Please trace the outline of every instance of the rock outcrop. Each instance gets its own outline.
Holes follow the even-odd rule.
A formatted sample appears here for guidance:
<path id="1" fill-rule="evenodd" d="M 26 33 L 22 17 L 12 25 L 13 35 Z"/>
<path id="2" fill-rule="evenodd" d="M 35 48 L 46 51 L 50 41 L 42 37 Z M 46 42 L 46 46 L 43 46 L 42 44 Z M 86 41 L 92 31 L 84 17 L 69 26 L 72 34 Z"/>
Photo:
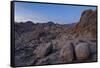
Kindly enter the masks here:
<path id="1" fill-rule="evenodd" d="M 68 30 L 72 35 L 75 35 L 75 37 L 91 37 L 89 38 L 94 37 L 95 38 L 96 37 L 97 29 L 97 10 L 94 11 L 90 9 L 89 10 L 85 10 L 81 15 L 80 21 L 76 24 L 76 26 Z"/>

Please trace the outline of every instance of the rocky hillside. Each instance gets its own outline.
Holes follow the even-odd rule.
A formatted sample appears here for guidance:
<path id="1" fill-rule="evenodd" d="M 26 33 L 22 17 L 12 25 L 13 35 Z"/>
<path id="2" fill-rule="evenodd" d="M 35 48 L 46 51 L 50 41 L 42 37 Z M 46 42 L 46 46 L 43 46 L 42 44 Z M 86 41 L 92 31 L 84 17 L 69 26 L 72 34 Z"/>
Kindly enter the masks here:
<path id="1" fill-rule="evenodd" d="M 82 14 L 79 22 L 77 23 L 63 25 L 59 24 L 56 24 L 50 21 L 51 22 L 45 23 L 34 23 L 30 21 L 27 22 L 15 23 L 15 66 L 20 66 L 37 65 L 53 64 L 68 63 L 84 62 L 88 62 L 97 61 L 97 42 L 96 35 L 97 37 L 96 31 L 97 19 L 97 15 L 96 11 L 90 10 L 85 10 Z"/>
<path id="2" fill-rule="evenodd" d="M 72 34 L 76 34 L 76 37 L 84 36 L 85 37 L 94 37 L 95 39 L 96 35 L 97 31 L 96 33 L 97 28 L 96 30 L 97 26 L 97 11 L 96 10 L 94 11 L 90 9 L 89 10 L 85 10 L 81 15 L 80 21 L 76 24 L 76 26 L 72 28 L 72 30 L 69 29 Z"/>

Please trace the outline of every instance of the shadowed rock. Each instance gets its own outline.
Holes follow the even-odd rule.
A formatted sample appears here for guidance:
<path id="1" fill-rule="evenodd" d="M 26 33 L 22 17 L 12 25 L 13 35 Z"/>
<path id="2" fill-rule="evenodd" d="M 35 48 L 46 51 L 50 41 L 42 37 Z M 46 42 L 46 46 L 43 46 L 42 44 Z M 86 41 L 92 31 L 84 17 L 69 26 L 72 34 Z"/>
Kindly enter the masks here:
<path id="1" fill-rule="evenodd" d="M 50 64 L 55 64 L 62 63 L 59 57 L 59 51 L 54 53 L 53 53 L 46 57 L 38 60 L 39 61 L 35 64 L 37 65 L 41 65 Z"/>
<path id="2" fill-rule="evenodd" d="M 37 58 L 42 58 L 50 54 L 51 53 L 53 48 L 51 43 L 45 43 L 47 44 L 43 44 L 37 47 L 33 53 L 34 54 L 35 54 Z"/>

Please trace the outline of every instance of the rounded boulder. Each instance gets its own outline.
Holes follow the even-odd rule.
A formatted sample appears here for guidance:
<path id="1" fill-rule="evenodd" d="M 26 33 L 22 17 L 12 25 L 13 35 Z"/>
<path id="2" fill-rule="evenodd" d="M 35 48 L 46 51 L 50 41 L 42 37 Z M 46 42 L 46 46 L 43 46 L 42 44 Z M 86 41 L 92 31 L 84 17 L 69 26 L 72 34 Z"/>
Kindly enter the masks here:
<path id="1" fill-rule="evenodd" d="M 77 44 L 77 46 L 75 47 L 75 51 L 76 57 L 78 60 L 83 60 L 88 58 L 90 54 L 89 45 L 86 43 L 81 43 Z"/>
<path id="2" fill-rule="evenodd" d="M 73 46 L 69 43 L 65 45 L 64 45 L 60 52 L 60 58 L 63 64 L 64 63 L 65 63 L 73 61 L 74 56 L 73 51 Z"/>

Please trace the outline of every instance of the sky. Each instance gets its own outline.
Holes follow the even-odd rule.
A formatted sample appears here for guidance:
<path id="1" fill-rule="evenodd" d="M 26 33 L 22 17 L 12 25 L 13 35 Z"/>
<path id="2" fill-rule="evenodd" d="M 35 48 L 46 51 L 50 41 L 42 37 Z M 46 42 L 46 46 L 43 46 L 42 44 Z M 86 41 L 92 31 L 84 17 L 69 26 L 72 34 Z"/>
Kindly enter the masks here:
<path id="1" fill-rule="evenodd" d="M 51 21 L 55 23 L 62 24 L 66 24 L 78 22 L 80 18 L 81 14 L 84 10 L 90 9 L 95 10 L 96 8 L 97 7 L 89 6 L 81 6 L 69 5 L 65 5 L 51 4 L 36 3 L 19 2 L 15 2 L 15 11 L 14 9 L 15 13 L 15 22 L 20 22 L 33 21 L 35 23 L 45 23 Z"/>

